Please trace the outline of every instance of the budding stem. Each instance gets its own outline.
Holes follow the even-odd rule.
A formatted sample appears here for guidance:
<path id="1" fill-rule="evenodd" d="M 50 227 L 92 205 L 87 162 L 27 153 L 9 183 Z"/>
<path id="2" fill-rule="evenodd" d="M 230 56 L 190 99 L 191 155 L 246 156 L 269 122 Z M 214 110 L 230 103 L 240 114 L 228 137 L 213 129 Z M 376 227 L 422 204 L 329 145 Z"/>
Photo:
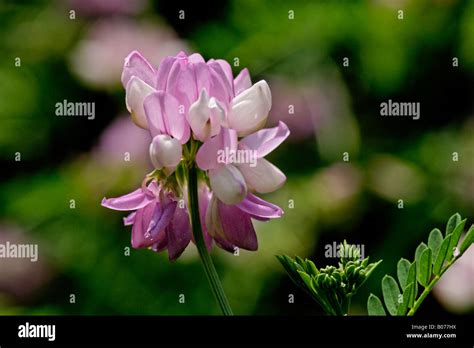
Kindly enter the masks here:
<path id="1" fill-rule="evenodd" d="M 227 299 L 218 275 L 205 243 L 201 225 L 199 211 L 198 190 L 197 169 L 195 163 L 193 162 L 188 165 L 188 183 L 189 209 L 194 239 L 203 265 L 205 272 L 217 301 L 224 315 L 234 315 Z"/>

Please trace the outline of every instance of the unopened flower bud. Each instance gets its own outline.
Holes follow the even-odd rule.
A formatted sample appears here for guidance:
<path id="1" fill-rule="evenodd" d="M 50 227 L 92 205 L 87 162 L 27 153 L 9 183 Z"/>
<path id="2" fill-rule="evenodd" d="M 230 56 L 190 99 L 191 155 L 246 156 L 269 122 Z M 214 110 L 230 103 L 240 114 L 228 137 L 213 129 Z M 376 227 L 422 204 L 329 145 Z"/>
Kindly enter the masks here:
<path id="1" fill-rule="evenodd" d="M 169 175 L 175 170 L 176 166 L 180 163 L 182 155 L 182 146 L 178 140 L 168 135 L 162 134 L 154 137 L 149 149 L 150 157 L 152 163 L 156 169 L 161 169 L 163 168 L 166 174 Z"/>

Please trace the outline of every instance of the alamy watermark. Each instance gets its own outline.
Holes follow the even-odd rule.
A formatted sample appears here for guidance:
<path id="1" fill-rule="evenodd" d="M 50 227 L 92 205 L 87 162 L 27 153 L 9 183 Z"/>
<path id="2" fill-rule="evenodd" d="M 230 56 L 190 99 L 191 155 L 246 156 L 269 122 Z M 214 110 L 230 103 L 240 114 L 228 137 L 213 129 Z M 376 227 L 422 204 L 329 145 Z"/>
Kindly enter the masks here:
<path id="1" fill-rule="evenodd" d="M 380 105 L 380 116 L 401 116 L 412 117 L 413 120 L 418 120 L 420 117 L 420 102 L 395 102 L 390 99 L 386 102 L 382 102 Z"/>
<path id="2" fill-rule="evenodd" d="M 55 112 L 56 116 L 80 116 L 87 117 L 88 120 L 95 120 L 95 102 L 69 102 L 66 100 L 64 100 L 55 104 L 55 108 L 56 108 Z"/>
<path id="3" fill-rule="evenodd" d="M 325 254 L 324 254 L 326 258 L 339 258 L 343 257 L 347 259 L 357 258 L 364 259 L 365 257 L 365 248 L 363 244 L 348 244 L 346 248 L 343 248 L 341 243 L 334 242 L 331 244 L 326 244 L 325 247 Z"/>
<path id="4" fill-rule="evenodd" d="M 219 149 L 217 152 L 217 162 L 225 164 L 249 164 L 250 167 L 255 167 L 257 164 L 257 150 L 243 149 L 232 150 L 227 147 L 224 149 Z"/>
<path id="5" fill-rule="evenodd" d="M 31 324 L 27 321 L 24 325 L 19 325 L 18 330 L 18 338 L 45 338 L 49 341 L 55 341 L 56 335 L 56 326 L 53 324 L 42 324 L 44 325 Z"/>
<path id="6" fill-rule="evenodd" d="M 18 244 L 10 243 L 8 240 L 5 244 L 0 244 L 0 258 L 21 258 L 30 259 L 31 262 L 36 262 L 38 259 L 38 244 Z"/>

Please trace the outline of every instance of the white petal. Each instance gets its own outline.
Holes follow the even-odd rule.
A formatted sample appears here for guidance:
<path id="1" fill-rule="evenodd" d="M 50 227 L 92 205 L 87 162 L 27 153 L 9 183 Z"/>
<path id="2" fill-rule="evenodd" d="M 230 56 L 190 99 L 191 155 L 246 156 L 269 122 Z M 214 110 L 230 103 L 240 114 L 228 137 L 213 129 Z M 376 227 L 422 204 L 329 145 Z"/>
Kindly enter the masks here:
<path id="1" fill-rule="evenodd" d="M 249 164 L 240 164 L 237 166 L 244 177 L 248 187 L 260 193 L 267 193 L 272 192 L 281 187 L 286 180 L 286 176 L 281 171 L 281 170 L 265 159 L 259 158 L 253 167 Z"/>
<path id="2" fill-rule="evenodd" d="M 271 93 L 268 84 L 263 79 L 248 89 L 239 94 L 233 99 L 230 113 L 228 118 L 229 126 L 237 131 L 239 136 L 244 136 L 254 132 L 263 127 L 268 116 L 268 113 L 271 107 Z"/>
<path id="3" fill-rule="evenodd" d="M 221 225 L 218 208 L 218 200 L 215 195 L 212 195 L 210 200 L 206 211 L 205 222 L 208 233 L 213 237 L 219 236 L 224 239 L 226 238 Z"/>
<path id="4" fill-rule="evenodd" d="M 238 169 L 232 165 L 222 165 L 214 169 L 209 169 L 209 176 L 211 187 L 217 198 L 226 204 L 236 204 L 242 201 L 247 194 L 247 189 L 244 178 Z"/>
<path id="5" fill-rule="evenodd" d="M 187 117 L 188 122 L 195 136 L 195 138 L 203 142 L 209 138 L 210 134 L 210 114 L 208 105 L 209 101 L 209 97 L 205 89 L 203 89 L 200 94 L 198 100 L 192 104 L 189 110 Z"/>
<path id="6" fill-rule="evenodd" d="M 182 154 L 182 146 L 178 139 L 173 138 L 168 135 L 162 134 L 154 137 L 149 149 L 150 157 L 151 161 L 156 169 L 160 169 L 165 168 L 165 171 L 168 175 L 172 173 L 181 160 Z"/>
<path id="7" fill-rule="evenodd" d="M 211 97 L 208 104 L 210 111 L 210 124 L 211 128 L 210 135 L 212 136 L 217 135 L 220 131 L 221 125 L 225 125 L 225 111 L 224 109 L 214 97 Z"/>
<path id="8" fill-rule="evenodd" d="M 147 118 L 144 109 L 144 99 L 150 94 L 155 91 L 154 88 L 147 84 L 136 76 L 133 76 L 129 81 L 126 88 L 126 104 L 128 111 L 132 114 L 132 119 L 136 125 L 144 129 L 148 129 Z"/>
<path id="9" fill-rule="evenodd" d="M 207 92 L 204 88 L 200 94 L 199 99 L 191 105 L 187 117 L 188 122 L 197 140 L 204 142 L 211 137 L 219 133 L 221 123 L 222 123 L 225 116 L 224 110 L 214 98 L 209 98 Z"/>

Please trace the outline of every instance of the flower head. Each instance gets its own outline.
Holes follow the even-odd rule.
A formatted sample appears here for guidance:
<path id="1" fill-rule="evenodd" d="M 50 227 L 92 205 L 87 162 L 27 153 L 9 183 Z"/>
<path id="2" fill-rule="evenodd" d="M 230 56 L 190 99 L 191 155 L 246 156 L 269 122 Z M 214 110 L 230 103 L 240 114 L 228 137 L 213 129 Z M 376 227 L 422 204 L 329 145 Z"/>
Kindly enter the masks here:
<path id="1" fill-rule="evenodd" d="M 271 106 L 271 93 L 268 84 L 263 80 L 252 85 L 248 71 L 244 68 L 234 80 L 230 65 L 225 61 L 212 59 L 207 61 L 199 54 L 186 55 L 183 51 L 173 57 L 165 57 L 157 68 L 151 64 L 136 50 L 126 57 L 121 81 L 126 89 L 126 104 L 134 122 L 140 127 L 148 130 L 153 139 L 150 145 L 150 159 L 156 170 L 147 176 L 149 184 L 125 196 L 103 200 L 102 204 L 110 209 L 135 211 L 124 220 L 126 225 L 132 225 L 132 247 L 151 247 L 154 251 L 168 250 L 169 258 L 174 260 L 182 253 L 192 238 L 186 194 L 186 168 L 197 165 L 200 172 L 199 191 L 199 216 L 206 246 L 210 249 L 213 243 L 226 250 L 233 251 L 236 247 L 255 251 L 258 246 L 257 237 L 251 219 L 264 221 L 282 216 L 283 212 L 280 208 L 258 197 L 253 193 L 266 193 L 274 191 L 283 185 L 286 179 L 285 175 L 264 157 L 281 144 L 289 135 L 288 127 L 282 121 L 275 128 L 263 129 Z M 180 208 L 177 197 L 184 197 Z"/>

